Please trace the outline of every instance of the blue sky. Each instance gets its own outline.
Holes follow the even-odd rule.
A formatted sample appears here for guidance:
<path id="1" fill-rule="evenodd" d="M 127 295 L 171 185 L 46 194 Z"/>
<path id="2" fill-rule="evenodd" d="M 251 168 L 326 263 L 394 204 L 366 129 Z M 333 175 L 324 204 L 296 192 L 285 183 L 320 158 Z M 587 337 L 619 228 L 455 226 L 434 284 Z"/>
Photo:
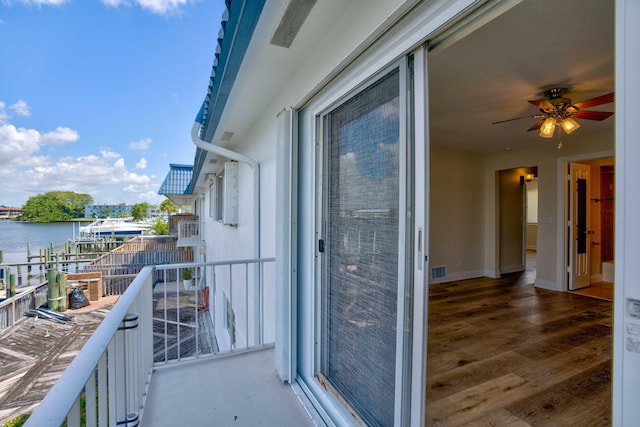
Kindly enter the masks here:
<path id="1" fill-rule="evenodd" d="M 191 127 L 206 93 L 224 6 L 224 0 L 0 0 L 0 205 L 21 206 L 30 196 L 57 190 L 91 194 L 95 203 L 157 203 L 164 199 L 157 191 L 169 169 L 169 163 L 193 164 L 195 149 L 189 137 Z"/>

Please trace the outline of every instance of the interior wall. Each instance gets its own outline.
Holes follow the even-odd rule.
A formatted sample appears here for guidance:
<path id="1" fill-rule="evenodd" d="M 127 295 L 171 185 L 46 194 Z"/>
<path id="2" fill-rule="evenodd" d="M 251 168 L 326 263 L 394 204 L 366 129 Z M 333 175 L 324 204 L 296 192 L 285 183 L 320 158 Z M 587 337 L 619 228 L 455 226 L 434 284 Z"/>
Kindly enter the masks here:
<path id="1" fill-rule="evenodd" d="M 479 207 L 483 204 L 484 192 L 482 178 L 484 154 L 449 150 L 432 146 L 430 152 L 430 235 L 429 250 L 431 267 L 447 266 L 447 277 L 433 280 L 432 283 L 480 276 L 484 276 L 483 232 L 483 212 Z"/>

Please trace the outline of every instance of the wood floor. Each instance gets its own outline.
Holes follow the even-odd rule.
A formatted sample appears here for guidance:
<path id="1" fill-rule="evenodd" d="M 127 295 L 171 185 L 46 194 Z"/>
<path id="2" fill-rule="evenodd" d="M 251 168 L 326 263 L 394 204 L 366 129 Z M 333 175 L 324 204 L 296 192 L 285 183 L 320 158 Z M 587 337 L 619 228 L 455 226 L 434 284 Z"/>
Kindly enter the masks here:
<path id="1" fill-rule="evenodd" d="M 608 282 L 594 282 L 596 283 L 591 283 L 588 287 L 574 291 L 571 291 L 574 293 L 602 299 L 609 301 L 613 300 L 614 283 Z"/>
<path id="2" fill-rule="evenodd" d="M 427 426 L 610 426 L 611 420 L 612 302 L 570 293 L 563 293 L 537 289 L 531 285 L 530 274 L 512 274 L 499 279 L 484 278 L 430 285 L 428 345 L 427 408 Z"/>

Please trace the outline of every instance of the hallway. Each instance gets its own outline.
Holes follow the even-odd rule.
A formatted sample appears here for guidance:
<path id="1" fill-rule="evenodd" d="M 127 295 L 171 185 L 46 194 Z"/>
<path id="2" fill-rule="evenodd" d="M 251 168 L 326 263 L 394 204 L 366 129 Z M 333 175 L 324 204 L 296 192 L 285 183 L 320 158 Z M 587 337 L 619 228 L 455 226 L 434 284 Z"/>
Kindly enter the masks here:
<path id="1" fill-rule="evenodd" d="M 611 423 L 612 304 L 606 301 L 573 294 L 542 290 L 532 286 L 527 272 L 513 273 L 499 279 L 482 278 L 430 285 L 427 387 L 427 425 L 437 426 L 481 425 L 524 426 L 576 425 L 607 426 Z"/>

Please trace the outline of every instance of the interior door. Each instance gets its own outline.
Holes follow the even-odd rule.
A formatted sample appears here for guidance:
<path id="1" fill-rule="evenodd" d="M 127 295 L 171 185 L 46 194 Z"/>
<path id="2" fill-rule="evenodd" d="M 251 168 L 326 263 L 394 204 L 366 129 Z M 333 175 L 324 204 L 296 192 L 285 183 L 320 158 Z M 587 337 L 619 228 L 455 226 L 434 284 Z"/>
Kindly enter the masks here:
<path id="1" fill-rule="evenodd" d="M 590 187 L 590 180 L 591 166 L 578 163 L 571 163 L 569 166 L 569 221 L 568 225 L 569 229 L 569 290 L 574 290 L 590 286 L 590 235 L 589 229 L 590 211 L 589 207 Z"/>

